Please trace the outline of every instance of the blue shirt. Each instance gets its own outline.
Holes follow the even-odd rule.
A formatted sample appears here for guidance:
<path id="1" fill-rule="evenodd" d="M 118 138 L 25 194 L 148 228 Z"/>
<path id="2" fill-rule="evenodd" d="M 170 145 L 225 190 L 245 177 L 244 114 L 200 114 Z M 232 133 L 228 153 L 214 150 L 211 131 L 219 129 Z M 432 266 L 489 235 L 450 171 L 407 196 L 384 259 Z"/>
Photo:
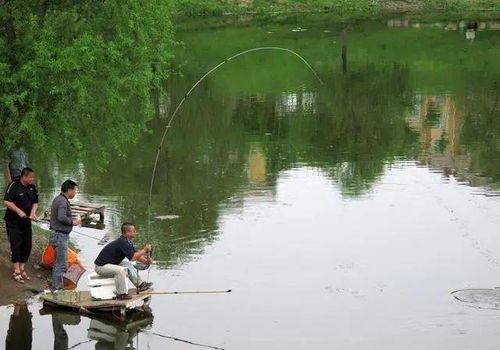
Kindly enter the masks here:
<path id="1" fill-rule="evenodd" d="M 131 261 L 135 253 L 135 248 L 132 242 L 122 235 L 117 239 L 109 243 L 104 247 L 95 260 L 95 264 L 99 266 L 103 266 L 107 264 L 111 264 L 118 265 L 122 262 L 125 257 Z"/>

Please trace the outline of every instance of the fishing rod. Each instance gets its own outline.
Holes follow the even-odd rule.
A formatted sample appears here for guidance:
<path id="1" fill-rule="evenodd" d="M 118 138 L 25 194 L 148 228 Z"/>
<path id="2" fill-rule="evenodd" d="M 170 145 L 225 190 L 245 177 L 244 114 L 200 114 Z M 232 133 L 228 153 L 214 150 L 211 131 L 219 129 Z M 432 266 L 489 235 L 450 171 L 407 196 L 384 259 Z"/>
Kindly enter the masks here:
<path id="1" fill-rule="evenodd" d="M 309 63 L 300 55 L 296 52 L 290 49 L 279 47 L 258 47 L 242 51 L 234 55 L 227 58 L 209 70 L 192 86 L 184 96 L 175 109 L 165 127 L 156 155 L 151 178 L 148 200 L 148 217 L 146 237 L 149 240 L 151 213 L 151 208 L 152 192 L 160 153 L 167 134 L 179 110 L 185 101 L 196 87 L 207 77 L 222 66 L 232 60 L 240 56 L 253 52 L 267 50 L 283 51 L 294 55 L 300 59 L 312 72 L 319 82 L 323 85 L 324 83 Z"/>
<path id="2" fill-rule="evenodd" d="M 149 236 L 151 224 L 151 210 L 152 194 L 155 177 L 160 154 L 167 134 L 179 110 L 186 100 L 201 82 L 218 69 L 225 64 L 238 57 L 253 52 L 267 50 L 281 51 L 290 53 L 299 58 L 308 68 L 322 85 L 324 84 L 320 77 L 308 62 L 298 53 L 290 49 L 279 47 L 258 47 L 242 51 L 225 59 L 225 60 L 216 65 L 204 74 L 187 92 L 178 104 L 169 119 L 166 125 L 159 145 L 157 151 L 152 172 L 149 191 L 148 200 L 146 238 L 149 243 Z M 150 271 L 148 268 L 148 274 L 147 279 L 149 282 Z M 150 252 L 149 257 L 152 258 L 152 252 Z M 178 293 L 164 293 L 167 294 L 180 294 Z M 225 292 L 225 293 L 230 292 L 230 290 Z"/>
<path id="3" fill-rule="evenodd" d="M 153 295 L 167 295 L 188 294 L 218 294 L 229 293 L 233 290 L 229 289 L 227 290 L 209 290 L 189 291 L 158 291 L 148 292 L 144 294 Z"/>

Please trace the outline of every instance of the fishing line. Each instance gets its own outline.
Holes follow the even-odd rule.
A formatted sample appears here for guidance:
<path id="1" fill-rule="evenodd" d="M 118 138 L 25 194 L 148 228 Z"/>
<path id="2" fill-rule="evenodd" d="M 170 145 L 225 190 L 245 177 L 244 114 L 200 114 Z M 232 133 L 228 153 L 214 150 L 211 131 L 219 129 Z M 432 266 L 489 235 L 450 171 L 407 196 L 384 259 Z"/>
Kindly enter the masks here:
<path id="1" fill-rule="evenodd" d="M 323 82 L 312 67 L 301 55 L 290 49 L 279 47 L 259 47 L 257 48 L 249 49 L 238 53 L 226 59 L 215 66 L 208 71 L 189 89 L 175 109 L 165 127 L 156 155 L 151 178 L 148 200 L 148 216 L 146 236 L 149 242 L 149 237 L 151 217 L 151 207 L 152 193 L 159 157 L 166 136 L 180 108 L 191 93 L 205 78 L 222 66 L 232 60 L 240 56 L 253 52 L 265 50 L 285 51 L 294 55 L 300 59 L 311 71 L 320 83 L 323 85 Z"/>
<path id="2" fill-rule="evenodd" d="M 91 340 L 84 341 L 77 343 L 74 345 L 68 348 L 68 350 L 74 349 L 75 348 L 81 345 L 94 341 L 94 340 L 91 339 Z"/>
<path id="3" fill-rule="evenodd" d="M 100 242 L 97 242 L 103 244 L 107 242 L 107 240 L 105 240 L 102 238 L 100 239 L 96 237 L 80 232 L 74 229 L 70 232 L 74 233 L 79 234 L 79 235 L 87 237 L 92 239 Z"/>
<path id="4" fill-rule="evenodd" d="M 185 343 L 196 346 L 219 350 L 225 350 L 224 348 L 208 345 L 197 343 L 187 340 L 175 337 L 152 332 L 151 334 L 155 336 L 172 340 Z M 143 332 L 142 329 L 141 332 Z"/>
<path id="5" fill-rule="evenodd" d="M 94 240 L 99 241 L 98 243 L 104 244 L 108 241 L 102 238 L 101 239 L 84 233 L 74 229 L 74 227 L 71 232 L 71 233 L 75 233 L 82 236 L 90 238 Z M 42 221 L 45 225 L 45 223 L 49 223 L 48 222 L 40 220 L 41 221 L 34 221 L 33 219 L 33 222 L 35 222 L 39 228 L 44 230 L 48 230 L 50 228 L 42 226 Z"/>

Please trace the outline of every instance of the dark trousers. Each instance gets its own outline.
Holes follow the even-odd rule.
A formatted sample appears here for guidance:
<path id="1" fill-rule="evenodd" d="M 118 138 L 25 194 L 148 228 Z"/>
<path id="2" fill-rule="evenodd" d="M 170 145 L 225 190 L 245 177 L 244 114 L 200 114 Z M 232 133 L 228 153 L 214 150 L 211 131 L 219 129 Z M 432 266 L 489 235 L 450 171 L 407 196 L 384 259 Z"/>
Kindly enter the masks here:
<path id="1" fill-rule="evenodd" d="M 28 219 L 22 219 L 24 220 L 6 221 L 6 228 L 10 243 L 11 249 L 11 261 L 14 263 L 26 263 L 30 255 L 32 247 L 32 232 L 31 221 Z"/>

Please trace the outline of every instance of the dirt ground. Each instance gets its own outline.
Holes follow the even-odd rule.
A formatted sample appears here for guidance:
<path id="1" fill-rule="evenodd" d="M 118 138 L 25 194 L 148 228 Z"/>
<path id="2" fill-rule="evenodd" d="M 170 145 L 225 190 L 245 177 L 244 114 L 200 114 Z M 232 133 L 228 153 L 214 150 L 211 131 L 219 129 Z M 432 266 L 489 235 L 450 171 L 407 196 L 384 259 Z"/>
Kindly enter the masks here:
<path id="1" fill-rule="evenodd" d="M 41 268 L 38 264 L 40 261 L 43 250 L 48 241 L 48 233 L 34 227 L 33 230 L 33 247 L 30 259 L 26 265 L 26 271 L 32 279 L 24 284 L 17 283 L 12 277 L 13 269 L 10 259 L 10 247 L 6 233 L 4 221 L 0 222 L 0 305 L 12 304 L 20 300 L 24 300 L 48 288 L 49 286 L 48 282 L 51 274 L 50 270 Z"/>

